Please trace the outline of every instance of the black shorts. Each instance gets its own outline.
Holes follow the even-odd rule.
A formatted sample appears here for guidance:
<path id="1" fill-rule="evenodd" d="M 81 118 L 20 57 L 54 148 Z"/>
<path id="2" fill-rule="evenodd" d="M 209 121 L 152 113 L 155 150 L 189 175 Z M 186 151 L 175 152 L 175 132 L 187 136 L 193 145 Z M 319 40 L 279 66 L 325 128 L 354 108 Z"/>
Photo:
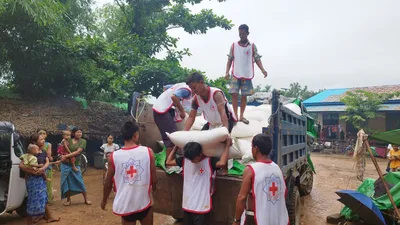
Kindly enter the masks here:
<path id="1" fill-rule="evenodd" d="M 139 221 L 143 220 L 147 215 L 151 209 L 153 207 L 150 207 L 145 210 L 141 212 L 136 213 L 125 216 L 122 216 L 123 220 L 124 220 L 128 222 L 132 222 Z"/>
<path id="2" fill-rule="evenodd" d="M 184 211 L 184 220 L 183 218 L 184 223 L 182 224 L 187 225 L 210 225 L 210 213 L 202 214 L 197 214 Z"/>
<path id="3" fill-rule="evenodd" d="M 244 225 L 256 225 L 254 218 L 254 216 L 248 215 L 246 215 L 245 218 Z"/>
<path id="4" fill-rule="evenodd" d="M 174 117 L 175 111 L 174 109 L 170 109 L 169 111 L 164 114 L 159 114 L 153 111 L 153 117 L 162 137 L 163 142 L 167 149 L 168 148 L 175 146 L 174 145 L 171 140 L 170 140 L 166 134 L 166 132 L 171 133 L 177 131 L 176 122 L 175 124 Z"/>

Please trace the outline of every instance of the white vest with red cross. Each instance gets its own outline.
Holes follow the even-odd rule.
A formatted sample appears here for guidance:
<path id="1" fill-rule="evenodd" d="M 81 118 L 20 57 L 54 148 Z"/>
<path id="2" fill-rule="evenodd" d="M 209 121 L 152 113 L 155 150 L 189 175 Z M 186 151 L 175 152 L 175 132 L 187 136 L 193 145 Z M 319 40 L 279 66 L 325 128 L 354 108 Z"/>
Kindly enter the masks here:
<path id="1" fill-rule="evenodd" d="M 255 225 L 289 225 L 289 219 L 285 201 L 286 187 L 285 181 L 281 170 L 278 165 L 271 161 L 272 162 L 256 162 L 248 166 L 253 171 L 252 194 L 255 202 L 254 211 Z M 246 223 L 242 220 L 242 224 Z"/>
<path id="2" fill-rule="evenodd" d="M 238 42 L 236 42 L 232 44 L 233 50 L 233 57 L 232 74 L 235 78 L 240 79 L 245 79 L 249 80 L 253 79 L 254 75 L 254 44 L 250 44 L 250 43 L 245 46 L 243 46 Z"/>
<path id="3" fill-rule="evenodd" d="M 151 200 L 150 196 L 152 183 L 151 178 L 150 163 L 151 157 L 150 148 L 143 146 L 138 146 L 131 148 L 124 148 L 111 154 L 112 165 L 115 169 L 114 182 L 114 186 L 116 190 L 116 194 L 113 205 L 113 213 L 120 216 L 130 215 L 131 214 L 140 212 L 145 210 L 151 206 Z"/>
<path id="4" fill-rule="evenodd" d="M 209 92 L 208 101 L 206 102 L 200 97 L 202 96 L 196 95 L 195 97 L 197 101 L 198 106 L 200 107 L 203 112 L 204 117 L 206 121 L 210 123 L 211 124 L 210 128 L 212 126 L 216 127 L 218 125 L 222 125 L 221 117 L 219 112 L 218 110 L 218 106 L 214 100 L 214 95 L 218 92 L 222 93 L 225 99 L 228 110 L 228 114 L 236 121 L 236 118 L 233 112 L 232 108 L 228 102 L 224 94 L 220 89 L 211 87 L 207 87 L 209 88 Z"/>
<path id="5" fill-rule="evenodd" d="M 184 159 L 183 164 L 183 175 L 184 179 L 183 190 L 182 207 L 184 211 L 199 214 L 204 214 L 210 212 L 212 208 L 212 199 L 211 197 L 214 191 L 213 184 L 213 180 L 215 177 L 215 173 L 212 168 L 211 164 L 211 160 L 208 156 L 198 163 L 192 163 L 189 159 Z"/>
<path id="6" fill-rule="evenodd" d="M 191 94 L 191 88 L 190 90 L 189 86 L 184 83 L 179 83 L 174 85 L 165 91 L 158 97 L 153 105 L 153 111 L 154 111 L 159 114 L 164 114 L 170 110 L 174 104 L 171 98 L 174 94 L 175 91 L 181 89 L 187 89 Z M 189 99 L 191 96 L 190 94 L 190 96 Z"/>

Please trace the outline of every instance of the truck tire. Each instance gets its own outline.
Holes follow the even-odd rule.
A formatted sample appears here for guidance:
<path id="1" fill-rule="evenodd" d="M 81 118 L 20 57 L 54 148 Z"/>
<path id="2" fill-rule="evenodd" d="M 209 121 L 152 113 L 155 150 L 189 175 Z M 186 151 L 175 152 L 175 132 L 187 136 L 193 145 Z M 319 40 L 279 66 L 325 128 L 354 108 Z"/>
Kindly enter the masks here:
<path id="1" fill-rule="evenodd" d="M 310 194 L 312 190 L 313 186 L 313 173 L 310 167 L 309 166 L 305 166 L 307 167 L 303 170 L 303 173 L 299 176 L 305 176 L 305 179 L 300 184 L 299 188 L 300 196 L 305 196 Z"/>
<path id="2" fill-rule="evenodd" d="M 25 198 L 22 204 L 15 210 L 18 215 L 22 217 L 26 217 L 27 215 L 26 208 L 27 198 Z"/>
<path id="3" fill-rule="evenodd" d="M 290 225 L 300 225 L 301 211 L 301 203 L 300 194 L 297 186 L 293 186 L 293 190 L 292 188 L 291 193 L 289 196 L 290 198 L 288 202 L 287 206 L 289 217 Z"/>

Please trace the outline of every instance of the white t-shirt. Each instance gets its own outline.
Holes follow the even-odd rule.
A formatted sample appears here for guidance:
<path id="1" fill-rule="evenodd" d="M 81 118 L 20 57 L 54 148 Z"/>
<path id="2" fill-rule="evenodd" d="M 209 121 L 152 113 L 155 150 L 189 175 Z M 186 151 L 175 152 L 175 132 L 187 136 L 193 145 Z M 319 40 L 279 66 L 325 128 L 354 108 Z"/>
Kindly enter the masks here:
<path id="1" fill-rule="evenodd" d="M 106 155 L 107 153 L 111 153 L 117 150 L 119 150 L 119 145 L 118 145 L 114 143 L 110 146 L 109 147 L 108 143 L 103 144 L 100 148 L 104 151 L 104 159 L 106 159 Z"/>

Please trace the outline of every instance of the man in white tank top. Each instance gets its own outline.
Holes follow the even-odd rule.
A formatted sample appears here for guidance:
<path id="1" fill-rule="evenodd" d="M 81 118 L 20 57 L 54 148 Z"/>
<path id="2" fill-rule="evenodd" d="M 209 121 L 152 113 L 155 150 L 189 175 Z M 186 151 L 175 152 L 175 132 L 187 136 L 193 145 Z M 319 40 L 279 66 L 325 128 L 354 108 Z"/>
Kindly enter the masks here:
<path id="1" fill-rule="evenodd" d="M 201 130 L 207 130 L 219 127 L 224 126 L 231 132 L 233 127 L 236 122 L 236 118 L 231 107 L 226 98 L 224 94 L 220 89 L 208 86 L 204 83 L 204 79 L 202 75 L 198 73 L 193 73 L 188 77 L 186 82 L 195 95 L 192 101 L 192 109 L 186 122 L 184 130 L 187 131 L 192 127 L 195 121 L 197 113 L 199 107 L 202 111 L 205 119 L 208 123 Z"/>
<path id="2" fill-rule="evenodd" d="M 289 225 L 289 217 L 285 202 L 286 186 L 282 172 L 278 165 L 273 162 L 268 156 L 272 148 L 272 143 L 269 137 L 265 134 L 257 134 L 252 141 L 252 153 L 256 162 L 246 167 L 243 175 L 241 188 L 237 199 L 235 216 L 233 225 Z"/>
<path id="3" fill-rule="evenodd" d="M 219 168 L 226 168 L 229 154 L 229 148 L 231 145 L 231 139 L 228 138 L 225 149 L 220 158 L 211 157 L 207 157 L 202 154 L 202 148 L 200 144 L 196 142 L 190 142 L 185 145 L 183 150 L 184 152 L 184 157 L 175 158 L 176 149 L 174 149 L 168 157 L 166 165 L 169 166 L 179 166 L 183 168 L 183 185 L 182 208 L 184 212 L 184 225 L 210 225 L 210 212 L 212 208 L 212 195 L 215 190 L 213 186 L 213 180 L 215 177 L 215 171 Z"/>
<path id="4" fill-rule="evenodd" d="M 262 63 L 260 59 L 261 57 L 258 53 L 257 49 L 254 43 L 250 43 L 247 38 L 249 34 L 249 27 L 244 24 L 239 26 L 239 34 L 240 40 L 232 44 L 228 55 L 228 59 L 226 67 L 226 74 L 225 78 L 228 80 L 231 79 L 229 92 L 232 96 L 232 103 L 234 112 L 236 117 L 241 118 L 238 120 L 248 125 L 249 121 L 244 117 L 244 113 L 247 103 L 247 96 L 250 96 L 254 94 L 252 80 L 254 76 L 254 61 L 260 69 L 264 75 L 264 77 L 267 77 L 267 72 L 263 67 Z M 240 117 L 238 117 L 238 100 L 239 90 L 241 93 L 241 100 Z M 232 77 L 230 77 L 229 72 L 232 65 Z"/>
<path id="5" fill-rule="evenodd" d="M 139 128 L 135 122 L 126 122 L 121 129 L 124 140 L 124 147 L 120 150 L 112 153 L 109 159 L 107 175 L 105 182 L 101 207 L 104 211 L 106 206 L 108 198 L 114 184 L 116 194 L 113 205 L 113 213 L 120 216 L 123 225 L 135 225 L 137 220 L 143 225 L 153 225 L 153 211 L 152 206 L 153 204 L 151 192 L 155 190 L 157 181 L 156 174 L 155 160 L 154 155 L 151 149 L 147 147 L 139 145 Z"/>
<path id="6" fill-rule="evenodd" d="M 185 118 L 186 114 L 183 105 L 182 106 L 183 101 L 188 101 L 192 96 L 192 92 L 188 85 L 184 83 L 179 83 L 168 87 L 164 89 L 164 91 L 157 99 L 153 105 L 153 117 L 156 124 L 160 132 L 162 139 L 167 151 L 167 156 L 175 145 L 171 141 L 166 134 L 166 132 L 171 133 L 177 131 L 176 123 L 181 121 Z"/>

